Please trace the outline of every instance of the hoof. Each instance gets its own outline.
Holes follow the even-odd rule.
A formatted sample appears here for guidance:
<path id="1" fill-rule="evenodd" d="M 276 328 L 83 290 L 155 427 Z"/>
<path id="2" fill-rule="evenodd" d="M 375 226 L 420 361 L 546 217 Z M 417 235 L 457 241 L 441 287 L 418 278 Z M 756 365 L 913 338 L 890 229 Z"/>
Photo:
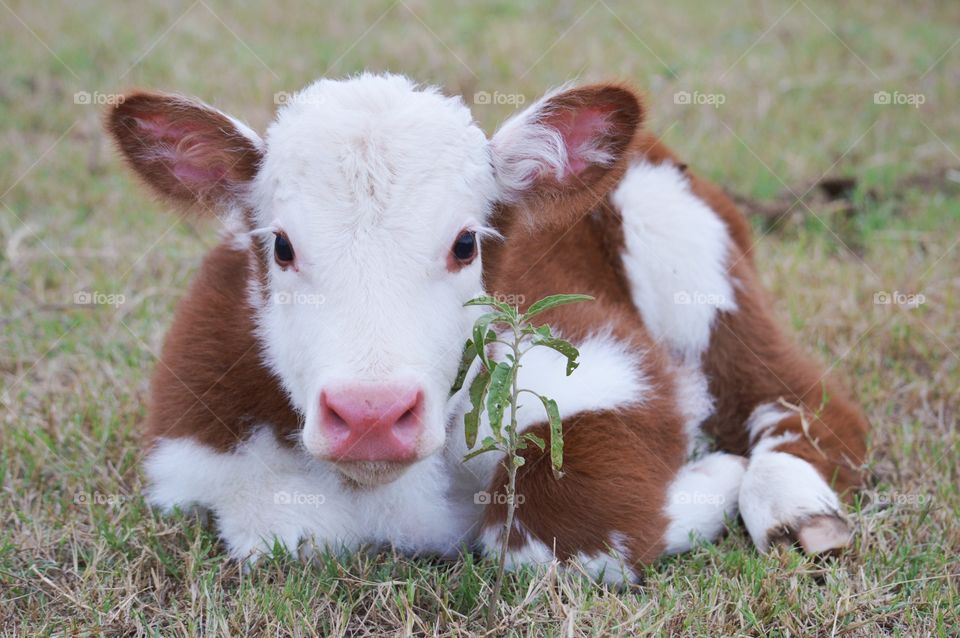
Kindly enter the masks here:
<path id="1" fill-rule="evenodd" d="M 776 544 L 787 545 L 798 544 L 807 555 L 834 555 L 840 553 L 851 544 L 853 536 L 850 526 L 844 519 L 837 515 L 824 514 L 812 516 L 794 527 L 784 530 L 769 539 L 770 545 Z"/>
<path id="2" fill-rule="evenodd" d="M 800 525 L 796 533 L 797 541 L 806 553 L 812 555 L 838 553 L 851 544 L 853 536 L 852 531 L 848 523 L 838 516 L 830 515 L 819 515 L 808 519 Z"/>

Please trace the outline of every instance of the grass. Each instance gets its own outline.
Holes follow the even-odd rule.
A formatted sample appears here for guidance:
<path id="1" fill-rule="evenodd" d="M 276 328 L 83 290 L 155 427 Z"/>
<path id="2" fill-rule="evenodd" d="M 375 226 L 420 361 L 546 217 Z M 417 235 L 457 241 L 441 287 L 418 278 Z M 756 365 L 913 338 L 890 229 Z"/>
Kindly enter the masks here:
<path id="1" fill-rule="evenodd" d="M 647 91 L 650 126 L 697 169 L 735 192 L 765 202 L 827 175 L 854 176 L 858 183 L 849 206 L 817 201 L 798 206 L 774 224 L 758 224 L 756 257 L 781 314 L 805 343 L 853 387 L 873 423 L 870 485 L 850 514 L 857 528 L 856 548 L 840 558 L 815 562 L 790 549 L 759 556 L 738 525 L 722 542 L 650 566 L 642 586 L 617 592 L 569 575 L 522 573 L 506 580 L 503 631 L 518 635 L 575 635 L 954 636 L 960 633 L 960 491 L 957 444 L 960 377 L 960 248 L 960 204 L 956 179 L 912 180 L 960 165 L 960 47 L 957 42 L 960 5 L 934 2 L 676 2 L 660 8 L 634 2 L 480 3 L 415 0 L 332 5 L 277 2 L 272 9 L 210 1 L 143 4 L 2 2 L 0 13 L 0 327 L 0 626 L 6 635 L 433 635 L 468 635 L 479 630 L 495 565 L 470 559 L 451 564 L 379 554 L 301 564 L 278 558 L 244 575 L 224 557 L 214 534 L 189 517 L 161 519 L 143 504 L 137 428 L 144 416 L 147 380 L 177 299 L 217 234 L 211 225 L 180 223 L 147 198 L 108 149 L 95 106 L 75 104 L 74 93 L 109 94 L 137 85 L 197 94 L 263 129 L 274 107 L 273 93 L 296 89 L 319 75 L 344 75 L 364 68 L 400 71 L 469 97 L 481 90 L 532 99 L 565 79 L 626 79 Z M 509 104 L 475 105 L 477 118 L 489 131 L 514 109 Z M 916 309 L 873 303 L 880 291 L 925 295 Z M 75 305 L 77 291 L 125 295 L 121 305 Z M 676 104 L 678 91 L 724 96 L 720 107 Z M 925 96 L 921 106 L 874 103 L 875 91 Z"/>

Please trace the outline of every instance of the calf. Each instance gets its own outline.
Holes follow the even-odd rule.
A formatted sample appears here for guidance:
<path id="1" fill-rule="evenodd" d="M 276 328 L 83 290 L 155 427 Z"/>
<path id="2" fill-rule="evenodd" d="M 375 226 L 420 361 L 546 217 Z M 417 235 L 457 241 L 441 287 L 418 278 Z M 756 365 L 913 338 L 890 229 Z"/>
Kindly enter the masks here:
<path id="1" fill-rule="evenodd" d="M 837 497 L 857 486 L 867 424 L 859 412 L 779 331 L 753 265 L 749 224 L 720 190 L 692 173 L 641 127 L 643 112 L 637 96 L 625 86 L 599 85 L 555 91 L 508 121 L 488 140 L 462 102 L 395 75 L 363 75 L 344 81 L 320 80 L 283 106 L 264 138 L 213 107 L 169 93 L 133 93 L 108 113 L 107 127 L 133 170 L 157 193 L 192 214 L 216 214 L 224 219 L 224 239 L 207 257 L 179 308 L 155 371 L 146 428 L 148 500 L 162 509 L 199 507 L 212 512 L 230 555 L 250 560 L 278 543 L 290 552 L 351 551 L 366 544 L 452 556 L 466 546 L 497 552 L 505 514 L 504 471 L 493 454 L 463 462 L 465 391 L 450 394 L 463 346 L 479 310 L 463 303 L 484 291 L 514 294 L 520 305 L 557 292 L 591 293 L 597 301 L 550 310 L 543 318 L 581 349 L 581 367 L 569 378 L 557 353 L 538 348 L 524 359 L 520 384 L 559 400 L 565 431 L 564 477 L 558 480 L 532 447 L 517 480 L 521 496 L 508 560 L 512 566 L 576 557 L 596 577 L 631 580 L 636 566 L 717 536 L 738 508 L 758 548 L 783 537 L 814 553 L 844 546 L 850 535 Z M 543 416 L 532 405 L 518 415 L 522 427 L 549 439 Z"/>

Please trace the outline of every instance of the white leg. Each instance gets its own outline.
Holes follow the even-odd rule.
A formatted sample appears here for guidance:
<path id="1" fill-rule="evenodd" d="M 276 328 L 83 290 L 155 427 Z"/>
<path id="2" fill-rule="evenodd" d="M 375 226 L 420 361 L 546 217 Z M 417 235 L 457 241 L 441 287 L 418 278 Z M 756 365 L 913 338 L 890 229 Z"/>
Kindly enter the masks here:
<path id="1" fill-rule="evenodd" d="M 797 540 L 808 553 L 813 554 L 833 550 L 848 545 L 851 539 L 850 528 L 842 516 L 838 497 L 813 466 L 796 456 L 782 452 L 761 451 L 752 457 L 740 491 L 740 511 L 754 544 L 762 551 L 766 551 L 772 543 L 782 539 Z"/>
<path id="2" fill-rule="evenodd" d="M 724 531 L 726 521 L 736 516 L 739 493 L 747 462 L 743 457 L 718 452 L 710 454 L 683 467 L 670 487 L 666 509 L 670 523 L 665 535 L 666 546 L 665 553 L 672 554 L 689 550 L 696 541 L 713 541 Z"/>
<path id="3" fill-rule="evenodd" d="M 251 560 L 272 550 L 276 542 L 289 553 L 307 558 L 317 550 L 354 551 L 362 545 L 392 545 L 401 551 L 454 555 L 462 543 L 469 543 L 476 510 L 459 507 L 448 495 L 449 477 L 443 456 L 437 455 L 416 464 L 394 482 L 376 489 L 360 490 L 348 487 L 330 464 L 315 461 L 302 452 L 279 445 L 270 429 L 263 427 L 235 450 L 224 454 L 185 438 L 161 440 L 151 452 L 144 466 L 150 483 L 147 496 L 150 503 L 161 509 L 204 507 L 216 516 L 219 533 L 233 558 Z"/>

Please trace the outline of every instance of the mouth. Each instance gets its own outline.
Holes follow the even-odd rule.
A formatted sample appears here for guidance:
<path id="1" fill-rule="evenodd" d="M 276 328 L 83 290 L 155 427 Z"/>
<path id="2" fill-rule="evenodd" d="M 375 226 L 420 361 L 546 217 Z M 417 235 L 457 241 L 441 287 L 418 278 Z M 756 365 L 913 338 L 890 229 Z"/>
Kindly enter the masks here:
<path id="1" fill-rule="evenodd" d="M 393 461 L 342 461 L 336 463 L 336 468 L 350 486 L 359 489 L 369 489 L 388 484 L 396 480 L 406 472 L 414 463 Z"/>

